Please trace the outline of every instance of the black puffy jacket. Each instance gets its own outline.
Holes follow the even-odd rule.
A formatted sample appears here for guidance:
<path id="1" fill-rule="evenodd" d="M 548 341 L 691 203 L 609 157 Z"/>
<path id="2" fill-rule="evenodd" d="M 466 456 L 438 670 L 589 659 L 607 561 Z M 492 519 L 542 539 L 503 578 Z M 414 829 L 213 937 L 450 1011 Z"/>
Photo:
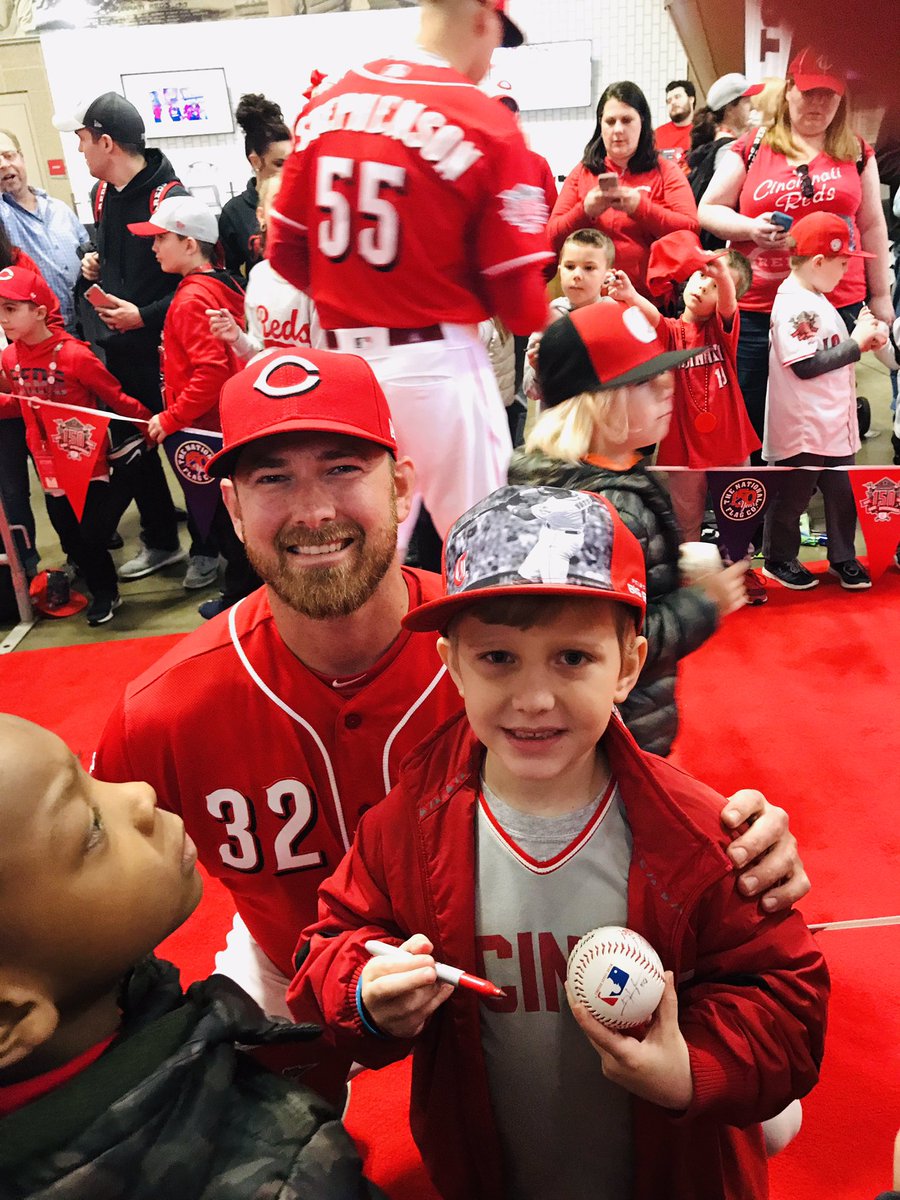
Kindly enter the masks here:
<path id="1" fill-rule="evenodd" d="M 620 708 L 625 723 L 643 750 L 663 755 L 669 754 L 678 726 L 676 695 L 677 662 L 705 642 L 719 625 L 715 603 L 697 587 L 681 587 L 678 563 L 681 536 L 667 491 L 642 462 L 627 471 L 607 469 L 584 462 L 567 462 L 520 450 L 514 454 L 509 471 L 510 484 L 536 484 L 595 492 L 609 500 L 642 546 L 647 572 L 647 610 L 644 632 L 648 640 L 648 656 L 636 686 Z"/>

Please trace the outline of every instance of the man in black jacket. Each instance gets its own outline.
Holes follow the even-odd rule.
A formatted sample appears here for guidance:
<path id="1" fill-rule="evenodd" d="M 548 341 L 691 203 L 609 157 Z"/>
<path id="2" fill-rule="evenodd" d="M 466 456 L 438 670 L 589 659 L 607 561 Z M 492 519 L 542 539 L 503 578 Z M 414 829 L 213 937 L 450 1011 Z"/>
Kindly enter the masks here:
<path id="1" fill-rule="evenodd" d="M 178 277 L 162 272 L 147 240 L 134 237 L 126 228 L 129 223 L 147 220 L 165 195 L 187 195 L 167 158 L 159 150 L 144 147 L 144 123 L 137 109 L 118 94 L 109 91 L 72 116 L 53 120 L 59 130 L 76 132 L 90 173 L 99 182 L 92 191 L 96 251 L 83 255 L 81 271 L 87 281 L 100 284 L 112 303 L 97 312 L 109 331 L 100 341 L 109 369 L 125 390 L 156 414 L 162 410 L 159 352 L 163 323 Z M 111 499 L 121 513 L 134 498 L 141 516 L 143 548 L 138 555 L 118 569 L 121 580 L 138 579 L 186 556 L 179 544 L 176 513 L 157 449 L 146 449 L 129 460 L 119 459 L 113 473 Z"/>

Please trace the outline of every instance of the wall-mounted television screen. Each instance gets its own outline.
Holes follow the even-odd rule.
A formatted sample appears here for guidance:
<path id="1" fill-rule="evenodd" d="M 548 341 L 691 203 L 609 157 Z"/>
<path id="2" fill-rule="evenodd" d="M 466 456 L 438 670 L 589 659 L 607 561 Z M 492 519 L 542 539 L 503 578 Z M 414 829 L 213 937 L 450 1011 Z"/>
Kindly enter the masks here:
<path id="1" fill-rule="evenodd" d="M 207 136 L 234 132 L 234 123 L 224 68 L 211 68 L 174 71 L 165 70 L 121 75 L 125 97 L 137 108 L 143 119 L 147 138 Z"/>

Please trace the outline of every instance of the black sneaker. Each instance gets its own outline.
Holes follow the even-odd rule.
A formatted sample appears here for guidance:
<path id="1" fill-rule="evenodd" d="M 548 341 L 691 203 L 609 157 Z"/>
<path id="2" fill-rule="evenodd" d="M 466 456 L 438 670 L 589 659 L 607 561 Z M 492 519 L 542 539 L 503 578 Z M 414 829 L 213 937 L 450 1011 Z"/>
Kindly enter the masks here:
<path id="1" fill-rule="evenodd" d="M 763 575 L 777 581 L 787 588 L 793 590 L 807 590 L 818 587 L 820 580 L 796 559 L 789 562 L 778 562 L 766 560 L 762 571 Z"/>
<path id="2" fill-rule="evenodd" d="M 115 611 L 122 603 L 121 597 L 117 594 L 99 593 L 92 600 L 87 610 L 87 621 L 89 626 L 94 627 L 104 624 L 111 620 Z"/>
<path id="3" fill-rule="evenodd" d="M 862 590 L 871 588 L 872 584 L 871 578 L 866 570 L 855 558 L 839 563 L 829 563 L 828 573 L 837 576 L 840 580 L 842 588 L 850 590 Z"/>

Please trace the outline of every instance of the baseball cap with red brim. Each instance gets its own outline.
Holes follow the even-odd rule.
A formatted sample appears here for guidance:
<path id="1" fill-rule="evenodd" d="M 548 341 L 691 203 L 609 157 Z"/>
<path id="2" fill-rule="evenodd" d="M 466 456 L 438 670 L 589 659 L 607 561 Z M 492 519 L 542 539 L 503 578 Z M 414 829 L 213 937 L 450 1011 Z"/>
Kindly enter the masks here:
<path id="1" fill-rule="evenodd" d="M 834 214 L 823 212 L 816 212 L 802 218 L 791 227 L 790 235 L 794 244 L 793 253 L 800 257 L 810 257 L 819 254 L 829 257 L 853 257 L 874 258 L 875 254 L 851 247 L 852 239 L 850 225 L 842 218 Z"/>
<path id="2" fill-rule="evenodd" d="M 553 487 L 507 486 L 497 490 L 460 517 L 451 528 L 444 545 L 443 572 L 445 595 L 408 612 L 401 623 L 413 631 L 445 631 L 453 617 L 477 601 L 524 595 L 612 599 L 633 608 L 636 620 L 643 619 L 646 602 L 645 563 L 640 545 L 606 498 L 589 493 Z"/>
<path id="3" fill-rule="evenodd" d="M 12 266 L 0 270 L 0 299 L 21 302 L 31 302 L 45 307 L 49 310 L 54 304 L 56 298 L 41 275 L 27 268 Z"/>
<path id="4" fill-rule="evenodd" d="M 847 81 L 835 72 L 835 66 L 828 57 L 811 48 L 805 48 L 796 55 L 790 63 L 788 70 L 788 75 L 802 92 L 818 89 L 828 89 L 841 96 L 845 95 Z"/>
<path id="5" fill-rule="evenodd" d="M 217 220 L 209 207 L 202 201 L 188 195 L 166 197 L 160 203 L 149 221 L 131 223 L 127 226 L 131 233 L 140 237 L 153 237 L 166 232 L 171 232 L 183 237 L 193 237 L 197 240 L 214 244 L 218 241 L 219 236 Z"/>
<path id="6" fill-rule="evenodd" d="M 666 351 L 646 317 L 639 308 L 622 304 L 610 298 L 603 298 L 553 322 L 544 332 L 538 352 L 538 371 L 543 395 L 542 406 L 548 409 L 582 393 L 633 385 L 644 382 L 697 355 L 698 349 Z"/>
<path id="7" fill-rule="evenodd" d="M 219 408 L 224 448 L 209 460 L 206 471 L 218 479 L 233 473 L 240 449 L 262 439 L 293 432 L 319 432 L 343 434 L 381 445 L 396 457 L 397 443 L 386 397 L 369 364 L 359 356 L 304 347 L 297 350 L 272 349 L 257 356 L 245 369 L 230 378 L 222 389 Z"/>
<path id="8" fill-rule="evenodd" d="M 43 615 L 54 618 L 63 618 L 74 615 L 83 610 L 88 604 L 86 596 L 72 589 L 64 572 L 60 570 L 39 572 L 30 582 L 29 591 L 34 608 Z"/>

